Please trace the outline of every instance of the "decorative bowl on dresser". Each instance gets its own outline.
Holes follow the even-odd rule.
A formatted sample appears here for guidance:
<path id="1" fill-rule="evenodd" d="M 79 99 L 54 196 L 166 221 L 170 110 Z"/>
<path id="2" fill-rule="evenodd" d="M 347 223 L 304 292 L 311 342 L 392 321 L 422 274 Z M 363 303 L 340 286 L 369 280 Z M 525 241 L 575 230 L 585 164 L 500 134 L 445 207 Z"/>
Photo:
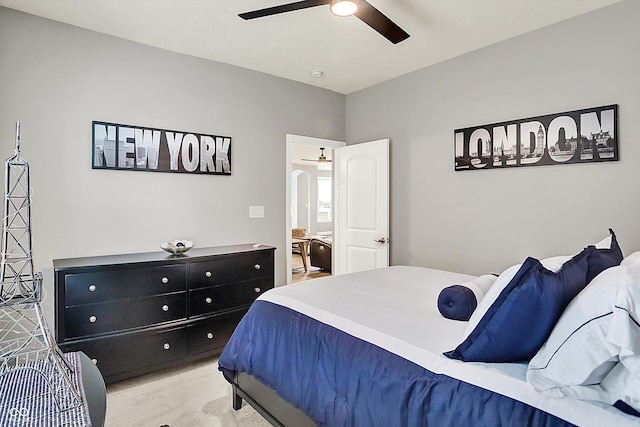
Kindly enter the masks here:
<path id="1" fill-rule="evenodd" d="M 179 257 L 157 252 L 54 260 L 55 290 L 55 336 L 61 351 L 83 351 L 96 363 L 107 383 L 113 382 L 220 353 L 240 320 L 257 297 L 274 286 L 274 246 L 248 244 L 207 248 L 196 248 Z"/>

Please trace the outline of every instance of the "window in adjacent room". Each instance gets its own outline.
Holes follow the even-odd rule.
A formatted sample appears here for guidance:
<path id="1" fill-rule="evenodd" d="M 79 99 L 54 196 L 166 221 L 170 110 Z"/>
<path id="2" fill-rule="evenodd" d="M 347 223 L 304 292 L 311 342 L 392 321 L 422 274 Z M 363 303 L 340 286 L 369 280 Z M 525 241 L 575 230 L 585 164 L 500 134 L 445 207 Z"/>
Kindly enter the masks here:
<path id="1" fill-rule="evenodd" d="M 317 219 L 318 222 L 332 222 L 332 182 L 331 177 L 318 177 L 317 180 L 318 184 L 317 185 L 318 202 Z"/>

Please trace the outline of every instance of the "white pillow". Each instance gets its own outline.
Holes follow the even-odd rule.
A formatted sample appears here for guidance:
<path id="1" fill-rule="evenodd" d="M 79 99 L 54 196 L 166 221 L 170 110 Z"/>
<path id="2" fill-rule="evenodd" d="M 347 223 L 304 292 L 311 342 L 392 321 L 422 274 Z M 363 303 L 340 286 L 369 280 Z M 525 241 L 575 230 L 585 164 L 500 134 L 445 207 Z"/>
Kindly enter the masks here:
<path id="1" fill-rule="evenodd" d="M 620 399 L 636 410 L 640 408 L 640 335 L 640 263 L 630 263 L 609 268 L 598 275 L 569 305 L 557 323 L 548 340 L 529 363 L 526 380 L 537 390 L 545 394 L 558 397 L 570 396 L 581 399 L 602 401 L 611 405 Z"/>
<path id="2" fill-rule="evenodd" d="M 629 255 L 623 259 L 620 265 L 627 265 L 636 263 L 640 263 L 640 250 Z"/>
<path id="3" fill-rule="evenodd" d="M 547 258 L 541 260 L 542 265 L 549 270 L 555 272 L 559 271 L 563 265 L 577 254 L 569 256 L 558 256 Z"/>
<path id="4" fill-rule="evenodd" d="M 491 274 L 486 274 L 488 275 L 483 275 L 464 283 L 460 284 L 461 286 L 465 286 L 473 292 L 476 298 L 477 304 L 481 301 L 495 282 L 497 278 L 496 276 Z"/>
<path id="5" fill-rule="evenodd" d="M 463 341 L 471 334 L 487 311 L 493 304 L 500 294 L 513 278 L 523 264 L 517 264 L 508 268 L 502 273 L 498 277 L 481 300 L 479 300 L 478 305 L 470 317 L 463 339 Z M 554 272 L 558 271 L 566 261 L 572 258 L 571 256 L 557 256 L 541 260 L 542 265 L 546 268 Z"/>
<path id="6" fill-rule="evenodd" d="M 611 247 L 612 241 L 612 236 L 610 233 L 609 235 L 594 245 L 597 249 L 608 249 Z"/>

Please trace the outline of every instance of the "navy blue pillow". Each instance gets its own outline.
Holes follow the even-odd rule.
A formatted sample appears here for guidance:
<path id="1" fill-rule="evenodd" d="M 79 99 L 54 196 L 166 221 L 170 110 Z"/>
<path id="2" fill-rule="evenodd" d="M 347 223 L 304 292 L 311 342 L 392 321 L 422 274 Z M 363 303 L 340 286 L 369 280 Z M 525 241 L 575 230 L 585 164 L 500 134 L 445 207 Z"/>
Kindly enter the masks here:
<path id="1" fill-rule="evenodd" d="M 611 244 L 609 249 L 596 249 L 589 259 L 589 267 L 587 275 L 587 284 L 601 272 L 608 268 L 619 265 L 623 259 L 623 254 L 617 241 L 616 236 L 612 229 L 608 229 L 611 235 Z"/>
<path id="2" fill-rule="evenodd" d="M 444 353 L 446 357 L 467 361 L 494 362 L 512 362 L 530 360 L 547 339 L 560 316 L 572 299 L 585 287 L 590 258 L 596 247 L 590 246 L 568 261 L 556 272 L 549 271 L 535 258 L 528 257 L 513 278 L 500 294 L 468 337 L 454 350 Z"/>
<path id="3" fill-rule="evenodd" d="M 454 320 L 462 320 L 467 321 L 477 306 L 477 300 L 476 296 L 472 290 L 465 286 L 459 285 L 453 285 L 443 289 L 439 295 L 437 303 L 438 309 L 442 315 L 446 318 Z"/>
<path id="4" fill-rule="evenodd" d="M 636 410 L 632 407 L 621 400 L 618 400 L 612 405 L 623 412 L 636 417 L 640 417 L 640 412 Z"/>

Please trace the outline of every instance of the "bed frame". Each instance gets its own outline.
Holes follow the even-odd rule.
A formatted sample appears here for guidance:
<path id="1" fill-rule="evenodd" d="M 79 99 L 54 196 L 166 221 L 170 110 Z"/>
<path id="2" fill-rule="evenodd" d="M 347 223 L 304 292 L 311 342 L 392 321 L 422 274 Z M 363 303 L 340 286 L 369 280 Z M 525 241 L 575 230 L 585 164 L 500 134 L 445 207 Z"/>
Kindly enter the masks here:
<path id="1" fill-rule="evenodd" d="M 272 389 L 263 384 L 254 377 L 245 373 L 240 372 L 236 372 L 232 386 L 232 403 L 234 411 L 241 409 L 243 399 L 251 406 L 272 425 L 278 427 L 285 427 L 289 426 L 302 427 L 314 427 L 318 425 L 302 411 L 284 400 Z"/>
<path id="2" fill-rule="evenodd" d="M 89 416 L 93 427 L 103 427 L 105 422 L 106 412 L 106 385 L 100 372 L 93 362 L 82 352 L 78 353 L 80 361 L 82 373 L 82 380 L 85 393 L 85 397 L 89 411 Z"/>

